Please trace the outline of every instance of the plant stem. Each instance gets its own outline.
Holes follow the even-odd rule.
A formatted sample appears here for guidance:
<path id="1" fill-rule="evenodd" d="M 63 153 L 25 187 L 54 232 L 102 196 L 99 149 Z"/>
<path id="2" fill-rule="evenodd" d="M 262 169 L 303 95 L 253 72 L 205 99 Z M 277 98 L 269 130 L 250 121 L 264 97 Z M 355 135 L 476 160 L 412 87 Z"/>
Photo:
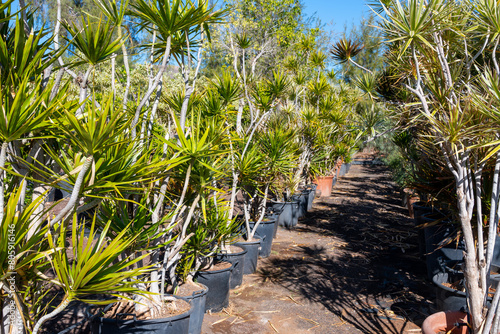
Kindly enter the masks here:
<path id="1" fill-rule="evenodd" d="M 174 216 L 172 217 L 171 224 L 173 224 L 177 218 L 180 206 L 181 206 L 184 201 L 185 195 L 186 195 L 189 183 L 190 175 L 191 175 L 192 163 L 190 163 L 186 172 L 186 174 L 184 182 L 183 190 L 181 194 L 181 196 L 178 202 L 176 207 Z"/>
<path id="2" fill-rule="evenodd" d="M 124 93 L 123 98 L 123 111 L 125 112 L 127 109 L 128 96 L 130 88 L 130 70 L 129 66 L 128 53 L 124 43 L 122 43 L 121 48 L 122 49 L 124 65 L 126 73 L 126 84 Z M 119 39 L 123 38 L 121 27 L 121 25 L 119 25 L 117 30 Z"/>
<path id="3" fill-rule="evenodd" d="M 492 192 L 490 209 L 489 218 L 489 225 L 488 236 L 493 236 L 492 241 L 494 242 L 490 245 L 490 237 L 488 238 L 488 242 L 486 254 L 486 269 L 488 273 L 490 269 L 494 251 L 494 244 L 496 233 L 497 223 L 497 209 L 499 197 L 499 192 L 498 194 L 499 186 L 500 164 L 500 151 L 497 154 L 493 177 Z"/>
<path id="4" fill-rule="evenodd" d="M 78 201 L 80 192 L 82 187 L 85 176 L 87 172 L 90 168 L 93 162 L 93 156 L 89 156 L 85 161 L 79 173 L 74 185 L 70 199 L 66 205 L 59 213 L 55 218 L 55 219 L 50 222 L 50 227 L 53 227 L 57 223 L 66 217 L 72 208 L 74 208 Z"/>
<path id="5" fill-rule="evenodd" d="M 111 87 L 113 95 L 113 102 L 115 101 L 116 97 L 115 77 L 116 68 L 115 70 L 116 64 L 116 54 L 113 53 L 111 56 Z"/>
<path id="6" fill-rule="evenodd" d="M 249 240 L 251 240 L 254 236 L 257 230 L 257 228 L 262 221 L 264 217 L 266 208 L 268 192 L 269 188 L 269 182 L 266 186 L 264 193 L 264 197 L 263 202 L 261 205 L 261 212 L 259 218 L 257 222 L 256 221 L 252 230 L 249 234 Z"/>
<path id="7" fill-rule="evenodd" d="M 350 62 L 357 67 L 373 75 L 373 72 L 366 68 L 360 65 L 354 61 L 350 58 L 348 58 L 349 62 Z"/>
<path id="8" fill-rule="evenodd" d="M 6 160 L 6 155 L 8 144 L 7 142 L 3 142 L 0 151 L 0 223 L 4 222 L 3 221 L 4 211 L 4 189 L 5 185 L 4 181 L 5 175 L 5 171 L 4 171 Z"/>
<path id="9" fill-rule="evenodd" d="M 488 312 L 488 313 L 483 329 L 483 333 L 490 333 L 491 326 L 495 315 L 496 313 L 497 315 L 500 298 L 500 282 L 498 282 L 496 287 L 496 291 L 490 307 L 491 310 L 495 310 L 495 312 Z"/>
<path id="10" fill-rule="evenodd" d="M 77 116 L 82 115 L 85 107 L 85 101 L 87 97 L 87 82 L 93 68 L 93 66 L 89 66 L 89 67 L 82 80 L 82 82 L 80 86 L 80 91 L 79 102 L 81 105 L 78 109 L 76 113 Z"/>
<path id="11" fill-rule="evenodd" d="M 144 106 L 149 99 L 151 95 L 154 91 L 159 83 L 161 77 L 165 71 L 165 70 L 170 58 L 171 42 L 171 36 L 168 36 L 164 55 L 162 64 L 156 76 L 152 86 L 151 86 L 142 99 L 137 108 L 135 113 L 134 118 L 131 124 L 131 135 L 134 140 L 137 134 L 136 127 L 138 123 L 140 118 L 140 114 Z"/>
<path id="12" fill-rule="evenodd" d="M 68 305 L 71 301 L 71 299 L 67 296 L 65 296 L 65 297 L 59 306 L 55 309 L 51 313 L 47 314 L 41 318 L 40 318 L 36 324 L 33 329 L 32 334 L 38 334 L 39 331 L 44 322 L 52 318 L 62 312 Z"/>

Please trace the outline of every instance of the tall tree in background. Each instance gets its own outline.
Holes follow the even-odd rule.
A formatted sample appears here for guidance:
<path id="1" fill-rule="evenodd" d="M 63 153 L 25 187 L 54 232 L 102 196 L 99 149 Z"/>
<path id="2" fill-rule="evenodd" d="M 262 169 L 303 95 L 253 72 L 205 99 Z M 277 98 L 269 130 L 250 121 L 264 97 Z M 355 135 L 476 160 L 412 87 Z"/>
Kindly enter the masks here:
<path id="1" fill-rule="evenodd" d="M 233 66 L 236 44 L 236 36 L 247 38 L 252 42 L 245 53 L 249 73 L 257 71 L 259 73 L 270 73 L 269 69 L 274 67 L 282 61 L 288 54 L 290 50 L 300 38 L 307 26 L 303 10 L 304 6 L 301 0 L 227 0 L 225 4 L 232 7 L 230 16 L 227 23 L 214 34 L 214 42 L 205 62 L 205 74 L 209 75 L 212 69 L 222 66 Z M 257 56 L 258 62 L 253 62 Z"/>

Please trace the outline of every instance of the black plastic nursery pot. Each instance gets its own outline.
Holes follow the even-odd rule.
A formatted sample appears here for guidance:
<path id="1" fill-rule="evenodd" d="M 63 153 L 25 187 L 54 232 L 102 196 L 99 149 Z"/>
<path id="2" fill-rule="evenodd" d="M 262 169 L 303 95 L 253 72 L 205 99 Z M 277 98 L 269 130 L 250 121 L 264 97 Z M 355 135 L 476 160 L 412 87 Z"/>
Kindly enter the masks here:
<path id="1" fill-rule="evenodd" d="M 425 202 L 416 202 L 412 204 L 413 208 L 414 216 L 414 223 L 417 228 L 418 238 L 419 253 L 421 258 L 425 258 L 425 237 L 423 228 L 418 228 L 418 226 L 423 225 L 422 216 L 426 213 L 434 212 L 434 208 L 431 206 L 427 206 Z"/>
<path id="2" fill-rule="evenodd" d="M 273 234 L 273 238 L 274 240 L 277 236 L 278 227 L 278 223 L 279 215 L 282 212 L 278 213 L 274 213 L 269 215 L 265 218 L 271 219 L 275 221 Z"/>
<path id="3" fill-rule="evenodd" d="M 229 262 L 228 266 L 222 269 L 209 270 L 199 271 L 195 276 L 195 281 L 198 283 L 204 284 L 208 289 L 205 306 L 205 312 L 209 311 L 218 312 L 229 305 L 229 292 L 230 290 L 229 283 L 233 266 Z M 220 262 L 219 264 L 227 263 L 228 262 Z"/>
<path id="4" fill-rule="evenodd" d="M 307 210 L 310 190 L 304 190 L 302 193 L 298 194 L 292 196 L 292 200 L 299 202 L 298 214 L 298 218 L 300 218 L 306 215 L 307 214 Z"/>
<path id="5" fill-rule="evenodd" d="M 259 255 L 264 258 L 268 257 L 271 253 L 272 245 L 274 231 L 276 224 L 276 219 L 267 218 L 267 220 L 262 221 L 257 227 L 256 231 L 256 235 L 257 235 L 262 239 L 260 248 Z M 253 229 L 255 224 L 254 222 L 249 222 L 250 228 Z"/>
<path id="6" fill-rule="evenodd" d="M 236 288 L 242 284 L 243 276 L 243 271 L 245 264 L 245 258 L 248 251 L 240 246 L 231 246 L 231 253 L 225 252 L 218 254 L 216 258 L 218 262 L 219 261 L 226 261 L 232 263 L 233 267 L 231 274 L 230 281 L 229 286 L 230 284 L 230 289 Z"/>
<path id="7" fill-rule="evenodd" d="M 254 240 L 250 241 L 239 241 L 233 245 L 241 247 L 247 251 L 244 262 L 243 273 L 244 275 L 248 274 L 252 274 L 256 272 L 258 262 L 259 250 L 260 250 L 261 238 L 258 236 L 254 236 Z"/>
<path id="8" fill-rule="evenodd" d="M 91 332 L 94 334 L 189 334 L 189 326 L 190 316 L 193 311 L 192 306 L 189 310 L 179 315 L 159 319 L 137 320 L 135 314 L 119 314 L 114 318 L 94 317 L 91 323 Z M 126 317 L 134 316 L 132 320 L 122 320 Z"/>
<path id="9" fill-rule="evenodd" d="M 439 262 L 440 253 L 438 250 L 442 248 L 455 239 L 457 235 L 457 227 L 452 224 L 449 220 L 440 220 L 442 221 L 424 228 L 426 261 L 428 276 L 431 281 L 434 275 L 442 271 Z M 442 214 L 428 213 L 421 217 L 423 223 L 431 224 L 437 222 L 435 221 L 444 218 Z"/>
<path id="10" fill-rule="evenodd" d="M 272 202 L 271 206 L 277 210 L 282 210 L 279 216 L 278 221 L 279 226 L 282 226 L 288 228 L 293 228 L 297 225 L 299 216 L 298 217 L 299 211 L 299 201 L 293 201 L 289 202 Z"/>
<path id="11" fill-rule="evenodd" d="M 446 272 L 441 272 L 434 275 L 432 279 L 433 283 L 437 286 L 436 301 L 436 306 L 438 310 L 445 311 L 461 311 L 465 310 L 467 305 L 466 294 L 463 287 L 464 281 L 464 275 L 460 268 L 459 264 L 452 268 L 447 268 Z M 493 274 L 489 277 L 494 281 L 498 282 L 500 278 L 497 274 Z M 487 298 L 486 306 L 490 307 L 492 301 L 492 297 Z M 452 262 L 459 263 L 456 261 L 450 261 Z M 498 283 L 494 283 L 495 286 Z"/>
<path id="12" fill-rule="evenodd" d="M 454 289 L 451 284 L 463 280 L 463 274 L 451 273 L 445 272 L 441 272 L 434 275 L 432 279 L 433 283 L 437 286 L 436 301 L 436 306 L 438 310 L 445 311 L 458 311 L 466 309 L 467 303 L 466 296 L 465 292 Z"/>
<path id="13" fill-rule="evenodd" d="M 340 177 L 345 175 L 347 172 L 347 167 L 345 163 L 343 163 L 340 168 L 338 176 Z"/>
<path id="14" fill-rule="evenodd" d="M 189 296 L 175 296 L 186 300 L 190 302 L 192 311 L 189 321 L 189 334 L 200 334 L 204 317 L 205 310 L 206 298 L 208 292 L 208 288 L 204 284 L 198 283 L 201 286 L 199 290 L 195 291 Z"/>
<path id="15" fill-rule="evenodd" d="M 310 211 L 312 208 L 314 199 L 316 195 L 316 189 L 317 185 L 316 184 L 312 184 L 312 185 L 307 186 L 308 191 L 309 189 L 308 198 L 307 207 L 307 211 Z"/>
<path id="16" fill-rule="evenodd" d="M 445 210 L 434 205 L 428 205 L 430 204 L 422 201 L 420 201 L 412 204 L 414 214 L 414 218 L 415 226 L 418 227 L 425 223 L 423 219 L 423 215 L 430 213 L 440 213 L 444 217 L 446 214 Z M 419 251 L 421 258 L 425 258 L 426 251 L 425 248 L 425 236 L 423 228 L 418 228 L 418 239 Z"/>

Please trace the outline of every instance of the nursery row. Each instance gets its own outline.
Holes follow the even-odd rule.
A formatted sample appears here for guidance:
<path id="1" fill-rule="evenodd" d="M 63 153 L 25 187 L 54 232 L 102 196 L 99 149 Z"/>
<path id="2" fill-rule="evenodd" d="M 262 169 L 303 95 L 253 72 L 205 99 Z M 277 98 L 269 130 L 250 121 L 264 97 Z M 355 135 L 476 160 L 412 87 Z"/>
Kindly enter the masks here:
<path id="1" fill-rule="evenodd" d="M 246 2 L 236 3 L 230 8 L 215 8 L 206 1 L 154 0 L 94 1 L 99 17 L 81 10 L 78 20 L 65 20 L 61 0 L 43 4 L 55 8 L 54 26 L 37 24 L 37 8 L 31 3 L 15 12 L 12 0 L 0 3 L 0 240 L 9 240 L 0 244 L 0 289 L 2 314 L 0 332 L 22 331 L 35 334 L 50 328 L 48 324 L 76 304 L 109 305 L 103 312 L 88 308 L 92 319 L 111 318 L 96 324 L 96 331 L 117 333 L 114 327 L 118 322 L 158 326 L 170 333 L 180 333 L 188 327 L 166 319 L 170 314 L 182 318 L 190 303 L 173 295 L 190 296 L 192 306 L 200 302 L 189 286 L 193 281 L 206 282 L 210 276 L 255 270 L 257 249 L 245 246 L 247 262 L 242 268 L 216 263 L 216 259 L 242 256 L 234 242 L 260 244 L 261 255 L 269 254 L 274 229 L 266 213 L 268 208 L 278 215 L 278 223 L 291 229 L 314 199 L 314 191 L 303 186 L 339 170 L 343 162 L 348 163 L 365 130 L 355 108 L 361 97 L 359 91 L 335 79 L 334 73 L 325 71 L 327 56 L 319 50 L 317 29 L 296 30 L 298 42 L 280 45 L 273 34 L 270 40 L 258 38 L 259 27 L 238 20 Z M 203 59 L 214 42 L 231 46 L 224 50 L 228 65 L 201 76 Z M 222 307 L 210 297 L 228 299 L 218 288 L 209 285 L 206 308 L 215 309 Z M 282 58 L 270 68 L 266 63 L 274 57 Z M 139 35 L 144 41 L 138 46 L 131 42 Z M 328 187 L 320 189 L 323 196 L 329 192 Z M 230 285 L 239 284 L 234 274 Z M 190 327 L 199 329 L 200 321 Z"/>

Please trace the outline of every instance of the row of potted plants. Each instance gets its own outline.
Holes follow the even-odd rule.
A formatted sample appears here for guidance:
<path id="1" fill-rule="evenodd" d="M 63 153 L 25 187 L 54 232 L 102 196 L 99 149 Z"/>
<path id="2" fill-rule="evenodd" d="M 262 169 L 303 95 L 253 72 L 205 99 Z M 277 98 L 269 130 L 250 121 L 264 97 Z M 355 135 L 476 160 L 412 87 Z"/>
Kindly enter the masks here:
<path id="1" fill-rule="evenodd" d="M 455 333 L 466 332 L 477 334 L 500 332 L 500 291 L 497 280 L 492 278 L 492 271 L 495 267 L 499 218 L 499 192 L 500 157 L 498 126 L 499 93 L 498 36 L 500 4 L 490 0 L 457 1 L 385 0 L 371 3 L 387 46 L 384 56 L 385 68 L 380 74 L 358 65 L 365 72 L 356 84 L 374 100 L 384 102 L 396 124 L 393 139 L 405 158 L 405 174 L 409 175 L 409 187 L 417 189 L 420 199 L 446 208 L 446 218 L 437 219 L 444 224 L 429 226 L 422 237 L 434 247 L 442 240 L 429 235 L 429 231 L 449 230 L 449 225 L 457 227 L 458 233 L 449 236 L 464 249 L 457 252 L 464 256 L 462 270 L 467 316 L 443 314 L 432 317 L 444 320 L 441 325 L 431 326 L 424 322 L 423 333 L 436 333 L 442 330 Z M 340 61 L 356 64 L 353 59 L 362 49 L 361 44 L 344 39 L 334 49 L 334 56 Z M 434 276 L 439 268 L 436 264 L 436 257 L 427 253 L 429 273 Z"/>
<path id="2" fill-rule="evenodd" d="M 255 270 L 255 263 L 233 259 L 256 251 L 246 246 L 246 253 L 234 248 L 235 241 L 253 243 L 258 231 L 271 230 L 265 219 L 269 204 L 276 209 L 295 194 L 299 186 L 330 171 L 355 148 L 359 130 L 350 123 L 357 117 L 353 110 L 359 92 L 337 83 L 323 72 L 325 56 L 310 49 L 303 50 L 302 71 L 291 68 L 276 68 L 265 76 L 245 77 L 250 65 L 240 59 L 240 51 L 249 47 L 249 41 L 234 32 L 233 52 L 234 68 L 222 70 L 211 78 L 198 78 L 205 46 L 216 26 L 222 23 L 229 11 L 211 6 L 209 1 L 107 1 L 95 0 L 102 17 L 87 15 L 80 21 L 65 21 L 61 14 L 61 2 L 57 0 L 57 23 L 53 30 L 43 27 L 35 30 L 34 9 L 31 5 L 14 10 L 13 0 L 0 4 L 0 217 L 0 240 L 10 241 L 0 245 L 0 303 L 3 313 L 0 330 L 40 333 L 74 305 L 92 305 L 88 310 L 93 332 L 123 333 L 159 330 L 166 333 L 199 333 L 204 309 L 219 310 L 227 301 L 226 286 L 212 285 L 214 276 Z M 147 52 L 146 80 L 135 80 L 130 71 L 131 62 L 126 31 L 137 31 L 152 38 L 142 46 Z M 180 71 L 179 86 L 165 91 L 170 79 L 167 68 Z M 100 89 L 99 77 L 106 72 L 110 89 Z M 265 245 L 260 251 L 269 253 L 272 237 L 261 236 Z M 305 204 L 311 193 L 298 196 L 299 203 Z M 226 285 L 237 286 L 240 279 L 235 275 Z M 297 221 L 281 223 L 291 228 Z M 232 264 L 223 264 L 222 259 L 231 259 Z M 168 67 L 175 60 L 178 67 Z"/>

